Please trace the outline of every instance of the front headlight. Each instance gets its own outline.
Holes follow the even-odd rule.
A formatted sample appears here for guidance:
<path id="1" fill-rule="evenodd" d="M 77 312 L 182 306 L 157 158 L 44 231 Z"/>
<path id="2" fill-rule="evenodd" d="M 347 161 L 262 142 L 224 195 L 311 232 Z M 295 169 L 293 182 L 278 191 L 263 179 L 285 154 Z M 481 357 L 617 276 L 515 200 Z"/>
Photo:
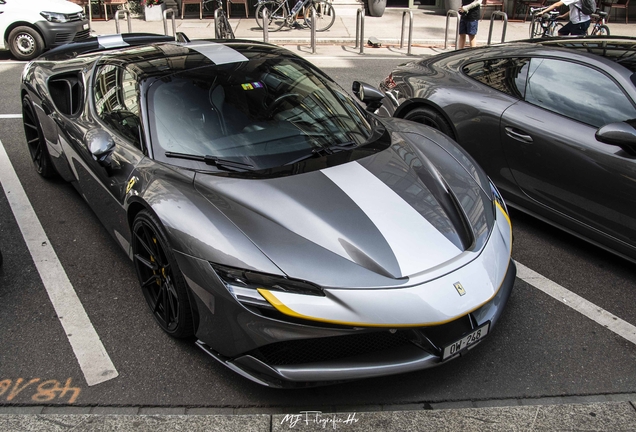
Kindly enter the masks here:
<path id="1" fill-rule="evenodd" d="M 272 291 L 280 291 L 308 295 L 321 296 L 325 295 L 321 288 L 308 282 L 272 275 L 210 263 L 215 272 L 224 283 L 230 292 L 236 296 L 238 292 L 246 292 L 246 290 L 251 290 L 257 293 L 257 289 L 261 288 Z"/>
<path id="2" fill-rule="evenodd" d="M 69 21 L 69 20 L 65 14 L 53 12 L 40 12 L 40 15 L 44 17 L 47 21 L 55 23 L 64 23 Z"/>

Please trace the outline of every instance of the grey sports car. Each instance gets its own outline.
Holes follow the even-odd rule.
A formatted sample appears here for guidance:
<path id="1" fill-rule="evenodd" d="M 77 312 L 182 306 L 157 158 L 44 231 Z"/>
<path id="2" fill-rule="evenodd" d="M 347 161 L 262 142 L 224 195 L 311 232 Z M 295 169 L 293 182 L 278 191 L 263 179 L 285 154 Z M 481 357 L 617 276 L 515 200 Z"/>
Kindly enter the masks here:
<path id="1" fill-rule="evenodd" d="M 504 308 L 515 280 L 515 266 L 511 258 L 511 227 L 504 202 L 482 170 L 446 136 L 430 128 L 396 119 L 381 120 L 363 108 L 332 80 L 308 62 L 279 47 L 250 41 L 199 41 L 187 43 L 135 34 L 94 39 L 51 51 L 25 67 L 21 89 L 26 139 L 36 168 L 43 176 L 57 175 L 73 183 L 135 265 L 143 294 L 157 323 L 172 337 L 195 337 L 200 348 L 241 375 L 267 386 L 296 386 L 394 374 L 431 367 L 462 355 L 491 333 Z M 356 83 L 356 92 L 374 108 L 382 97 L 367 84 Z"/>
<path id="2" fill-rule="evenodd" d="M 624 257 L 636 261 L 636 111 L 636 39 L 619 37 L 546 39 L 511 43 L 448 53 L 404 65 L 395 70 L 379 87 L 387 94 L 379 114 L 413 120 L 439 129 L 454 139 L 477 160 L 501 191 L 509 205 L 536 216 Z"/>

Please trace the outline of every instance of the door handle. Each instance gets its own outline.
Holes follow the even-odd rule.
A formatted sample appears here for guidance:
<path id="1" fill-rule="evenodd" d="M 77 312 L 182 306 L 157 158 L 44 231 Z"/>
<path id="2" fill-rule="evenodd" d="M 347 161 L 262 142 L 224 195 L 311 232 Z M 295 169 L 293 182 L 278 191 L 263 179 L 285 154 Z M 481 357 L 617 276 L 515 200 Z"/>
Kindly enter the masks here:
<path id="1" fill-rule="evenodd" d="M 533 141 L 532 137 L 529 135 L 521 131 L 515 130 L 514 128 L 510 127 L 506 127 L 505 130 L 507 135 L 512 138 L 518 141 L 520 141 L 526 143 L 532 143 Z"/>

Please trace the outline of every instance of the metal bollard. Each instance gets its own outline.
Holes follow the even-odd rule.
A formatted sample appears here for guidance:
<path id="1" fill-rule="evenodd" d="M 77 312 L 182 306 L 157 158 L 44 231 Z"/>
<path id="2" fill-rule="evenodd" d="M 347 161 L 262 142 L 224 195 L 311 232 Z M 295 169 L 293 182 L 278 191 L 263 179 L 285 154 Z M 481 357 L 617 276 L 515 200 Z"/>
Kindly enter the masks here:
<path id="1" fill-rule="evenodd" d="M 218 16 L 220 12 L 220 9 L 217 8 L 214 12 L 215 32 L 215 39 L 220 39 L 219 22 Z"/>
<path id="2" fill-rule="evenodd" d="M 413 22 L 413 13 L 410 9 L 403 12 L 402 19 L 402 26 L 400 44 L 400 49 L 404 48 L 403 47 L 404 41 L 404 33 L 406 13 L 410 14 L 409 15 L 409 32 L 407 50 L 407 55 L 411 55 L 412 38 Z"/>
<path id="3" fill-rule="evenodd" d="M 489 33 L 488 38 L 487 45 L 491 45 L 491 38 L 493 29 L 493 25 L 495 16 L 500 16 L 503 18 L 504 22 L 502 33 L 501 43 L 504 43 L 507 29 L 508 19 L 507 15 L 505 12 L 499 11 L 494 11 L 491 15 Z"/>
<path id="4" fill-rule="evenodd" d="M 128 33 L 132 33 L 132 28 L 130 14 L 129 10 L 125 10 L 121 9 L 123 10 L 117 10 L 115 14 L 116 33 L 120 35 L 120 23 L 119 25 L 120 16 L 119 18 L 120 13 L 124 14 L 126 16 L 128 27 Z"/>
<path id="5" fill-rule="evenodd" d="M 453 10 L 449 10 L 447 13 L 446 23 L 445 36 L 444 49 L 447 49 L 448 33 L 450 19 L 451 15 L 456 17 L 456 30 L 455 45 L 455 49 L 457 49 L 459 37 L 459 15 L 458 11 Z"/>
<path id="6" fill-rule="evenodd" d="M 175 10 L 171 8 L 163 11 L 163 17 L 164 35 L 168 35 L 167 15 L 171 13 L 172 25 L 173 35 L 176 41 L 177 39 L 176 29 L 176 25 Z"/>
<path id="7" fill-rule="evenodd" d="M 316 54 L 316 11 L 313 5 L 312 5 L 310 10 L 311 16 L 311 31 L 310 36 L 311 50 L 312 54 Z"/>
<path id="8" fill-rule="evenodd" d="M 355 48 L 360 48 L 359 54 L 364 54 L 364 25 L 365 13 L 364 8 L 360 8 L 357 10 L 356 23 L 356 44 Z"/>
<path id="9" fill-rule="evenodd" d="M 269 14 L 267 9 L 263 7 L 263 18 L 262 16 L 263 22 L 263 26 L 262 24 L 263 30 L 263 40 L 265 43 L 269 43 L 268 26 L 268 16 Z"/>

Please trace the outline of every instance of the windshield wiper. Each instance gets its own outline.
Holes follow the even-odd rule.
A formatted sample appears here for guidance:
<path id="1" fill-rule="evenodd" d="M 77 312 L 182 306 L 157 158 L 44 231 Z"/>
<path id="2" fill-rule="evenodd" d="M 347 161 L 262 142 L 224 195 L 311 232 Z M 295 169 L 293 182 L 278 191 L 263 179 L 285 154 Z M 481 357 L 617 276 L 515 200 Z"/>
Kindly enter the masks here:
<path id="1" fill-rule="evenodd" d="M 221 169 L 225 169 L 234 171 L 241 170 L 253 170 L 254 166 L 253 165 L 241 162 L 232 161 L 208 155 L 196 155 L 174 152 L 165 152 L 165 156 L 171 158 L 176 158 L 199 161 L 203 162 L 208 165 L 214 166 Z"/>
<path id="2" fill-rule="evenodd" d="M 343 151 L 351 149 L 357 146 L 356 142 L 350 141 L 350 142 L 328 145 L 317 147 L 312 149 L 310 153 L 304 155 L 297 159 L 287 163 L 284 165 L 292 165 L 299 162 L 315 157 L 323 156 L 327 155 L 331 155 L 340 151 Z"/>

